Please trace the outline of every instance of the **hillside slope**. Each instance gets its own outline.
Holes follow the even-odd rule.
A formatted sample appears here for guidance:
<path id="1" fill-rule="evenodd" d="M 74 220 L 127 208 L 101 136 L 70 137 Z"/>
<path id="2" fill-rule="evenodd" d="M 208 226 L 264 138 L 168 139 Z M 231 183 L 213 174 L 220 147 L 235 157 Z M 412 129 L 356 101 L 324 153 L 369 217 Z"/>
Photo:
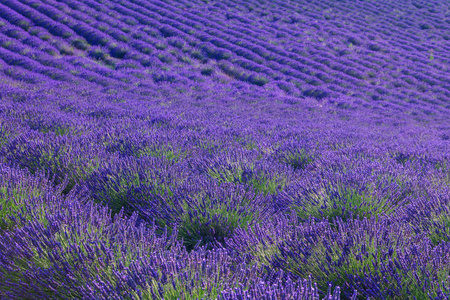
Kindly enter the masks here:
<path id="1" fill-rule="evenodd" d="M 300 1 L 228 0 L 224 1 L 64 0 L 1 0 L 0 9 L 0 299 L 231 299 L 450 299 L 450 75 L 450 5 L 446 0 Z"/>

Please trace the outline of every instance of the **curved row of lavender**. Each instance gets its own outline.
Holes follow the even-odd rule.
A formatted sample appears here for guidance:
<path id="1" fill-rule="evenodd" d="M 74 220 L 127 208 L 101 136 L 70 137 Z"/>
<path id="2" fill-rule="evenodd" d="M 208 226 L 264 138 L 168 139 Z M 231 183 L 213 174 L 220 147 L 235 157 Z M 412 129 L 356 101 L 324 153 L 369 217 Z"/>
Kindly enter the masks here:
<path id="1" fill-rule="evenodd" d="M 450 83 L 448 70 L 450 57 L 450 21 L 448 1 L 367 1 L 164 0 L 1 0 L 0 9 L 0 299 L 328 299 L 450 299 Z"/>

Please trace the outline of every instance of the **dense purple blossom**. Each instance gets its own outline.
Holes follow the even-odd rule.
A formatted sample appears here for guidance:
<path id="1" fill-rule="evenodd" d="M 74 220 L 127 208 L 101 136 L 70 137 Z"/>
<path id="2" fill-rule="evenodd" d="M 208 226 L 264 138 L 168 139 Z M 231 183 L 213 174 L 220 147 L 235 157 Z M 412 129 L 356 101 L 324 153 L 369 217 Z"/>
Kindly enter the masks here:
<path id="1" fill-rule="evenodd" d="M 450 56 L 446 1 L 290 1 L 226 0 L 218 2 L 195 0 L 4 0 L 0 5 L 0 299 L 290 299 L 294 300 L 383 299 L 448 299 L 450 295 L 450 151 L 450 89 L 448 71 Z"/>

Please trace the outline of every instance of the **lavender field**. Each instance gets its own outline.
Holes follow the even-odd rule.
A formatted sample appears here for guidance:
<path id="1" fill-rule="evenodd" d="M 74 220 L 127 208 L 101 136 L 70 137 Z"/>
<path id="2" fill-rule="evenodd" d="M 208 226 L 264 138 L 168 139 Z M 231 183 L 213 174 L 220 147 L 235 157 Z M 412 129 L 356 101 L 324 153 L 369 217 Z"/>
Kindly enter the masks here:
<path id="1" fill-rule="evenodd" d="M 82 299 L 239 300 L 450 299 L 450 2 L 446 0 L 61 0 L 0 0 L 0 299 Z"/>

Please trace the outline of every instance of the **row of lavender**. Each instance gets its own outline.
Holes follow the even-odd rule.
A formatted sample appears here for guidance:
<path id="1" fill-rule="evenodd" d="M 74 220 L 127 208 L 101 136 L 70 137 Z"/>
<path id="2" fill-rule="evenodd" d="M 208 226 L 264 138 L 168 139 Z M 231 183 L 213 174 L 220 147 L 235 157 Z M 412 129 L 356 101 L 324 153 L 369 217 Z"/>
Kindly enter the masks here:
<path id="1" fill-rule="evenodd" d="M 196 9 L 204 2 L 168 3 L 161 2 L 27 1 L 3 1 L 0 59 L 0 206 L 0 298 L 33 299 L 319 299 L 368 299 L 449 299 L 450 216 L 449 123 L 438 120 L 446 110 L 437 103 L 429 107 L 396 99 L 404 111 L 434 109 L 436 116 L 421 116 L 420 122 L 383 104 L 360 100 L 358 110 L 347 110 L 356 99 L 338 96 L 325 103 L 289 92 L 289 78 L 276 68 L 304 61 L 286 46 L 277 48 L 252 38 L 253 33 L 243 28 L 227 33 L 225 27 L 237 26 L 234 20 L 260 26 L 258 35 L 290 33 L 300 29 L 278 28 L 272 13 L 273 27 L 260 16 L 252 21 L 235 16 L 252 2 L 205 6 L 212 15 L 233 11 L 231 20 L 207 19 Z M 262 46 L 271 58 L 260 55 L 259 70 L 246 82 L 233 80 L 226 76 L 237 70 L 235 57 L 249 58 Z M 225 51 L 228 37 L 220 33 L 248 36 L 242 48 Z M 445 97 L 446 83 L 437 76 L 433 97 Z M 111 41 L 126 48 L 124 56 L 113 54 Z M 174 49 L 186 49 L 186 53 L 203 61 L 193 63 Z M 265 82 L 264 71 L 279 77 L 277 82 Z M 103 37 L 110 40 L 102 48 L 90 47 Z M 206 42 L 213 34 L 221 38 L 197 48 L 198 40 Z M 177 62 L 164 61 L 159 55 L 178 55 Z M 314 3 L 301 10 L 315 10 L 319 5 Z M 426 68 L 442 72 L 436 65 L 420 66 Z M 315 69 L 325 67 L 308 59 Z M 284 9 L 283 2 L 268 10 Z M 64 54 L 70 44 L 79 46 Z M 121 35 L 110 28 L 122 28 Z M 322 50 L 319 42 L 310 44 Z"/>
<path id="2" fill-rule="evenodd" d="M 154 1 L 150 3 L 141 1 L 121 2 L 69 1 L 65 2 L 47 1 L 39 2 L 10 0 L 2 6 L 2 17 L 18 27 L 5 26 L 4 33 L 11 38 L 2 45 L 13 52 L 30 53 L 30 49 L 16 44 L 14 39 L 30 45 L 40 47 L 40 42 L 27 36 L 30 32 L 55 45 L 61 54 L 79 56 L 86 52 L 92 58 L 99 59 L 117 71 L 90 65 L 83 59 L 70 59 L 66 65 L 53 63 L 52 67 L 65 70 L 72 68 L 72 75 L 102 84 L 112 84 L 104 76 L 127 82 L 141 83 L 142 78 L 152 74 L 152 79 L 157 82 L 179 82 L 184 80 L 178 75 L 185 75 L 188 81 L 208 80 L 207 76 L 217 72 L 258 85 L 273 84 L 268 88 L 275 88 L 282 92 L 301 97 L 308 96 L 320 99 L 345 95 L 358 101 L 346 101 L 346 106 L 362 105 L 372 107 L 372 103 L 360 99 L 375 100 L 380 105 L 417 114 L 438 115 L 449 112 L 446 104 L 449 94 L 446 76 L 447 49 L 441 33 L 447 29 L 446 25 L 436 21 L 440 5 L 439 1 L 424 14 L 415 5 L 407 8 L 432 25 L 417 37 L 411 34 L 407 35 L 407 42 L 416 44 L 426 40 L 438 41 L 414 50 L 422 55 L 414 55 L 396 44 L 395 40 L 399 38 L 405 43 L 403 31 L 390 31 L 388 36 L 380 27 L 382 23 L 371 24 L 372 31 L 357 36 L 344 26 L 335 24 L 343 17 L 333 12 L 333 18 L 327 16 L 332 12 L 315 3 L 308 8 L 297 7 L 294 11 L 297 18 L 300 12 L 319 9 L 321 13 L 307 13 L 301 18 L 289 24 L 276 18 L 270 22 L 253 13 L 254 9 L 229 3 L 223 7 L 217 4 L 208 6 L 210 14 L 203 16 L 201 11 L 192 3 L 174 5 Z M 10 65 L 20 65 L 11 53 L 5 52 L 1 56 Z M 72 80 L 54 70 L 49 76 L 63 80 Z M 249 18 L 237 17 L 234 11 L 252 16 L 262 23 L 256 23 Z M 362 18 L 354 18 L 355 26 L 364 27 Z M 45 50 L 54 55 L 58 54 L 50 44 Z M 349 8 L 360 12 L 363 8 L 355 5 Z M 308 35 L 300 34 L 301 30 L 315 35 L 314 39 Z M 373 7 L 368 6 L 363 13 L 372 13 Z M 345 15 L 344 7 L 337 6 L 338 11 Z M 387 48 L 387 40 L 397 48 Z M 233 11 L 224 15 L 220 12 L 224 9 Z M 251 23 L 259 24 L 263 29 L 255 28 Z M 148 72 L 139 71 L 141 67 L 148 68 Z M 197 58 L 203 62 L 203 66 L 196 63 Z M 48 60 L 38 62 L 48 66 Z M 278 5 L 273 14 L 277 16 Z M 399 3 L 399 14 L 403 8 Z M 407 29 L 414 29 L 411 23 Z M 367 41 L 366 35 L 374 41 Z M 288 6 L 283 10 L 295 8 Z M 398 19 L 404 18 L 403 13 Z"/>

